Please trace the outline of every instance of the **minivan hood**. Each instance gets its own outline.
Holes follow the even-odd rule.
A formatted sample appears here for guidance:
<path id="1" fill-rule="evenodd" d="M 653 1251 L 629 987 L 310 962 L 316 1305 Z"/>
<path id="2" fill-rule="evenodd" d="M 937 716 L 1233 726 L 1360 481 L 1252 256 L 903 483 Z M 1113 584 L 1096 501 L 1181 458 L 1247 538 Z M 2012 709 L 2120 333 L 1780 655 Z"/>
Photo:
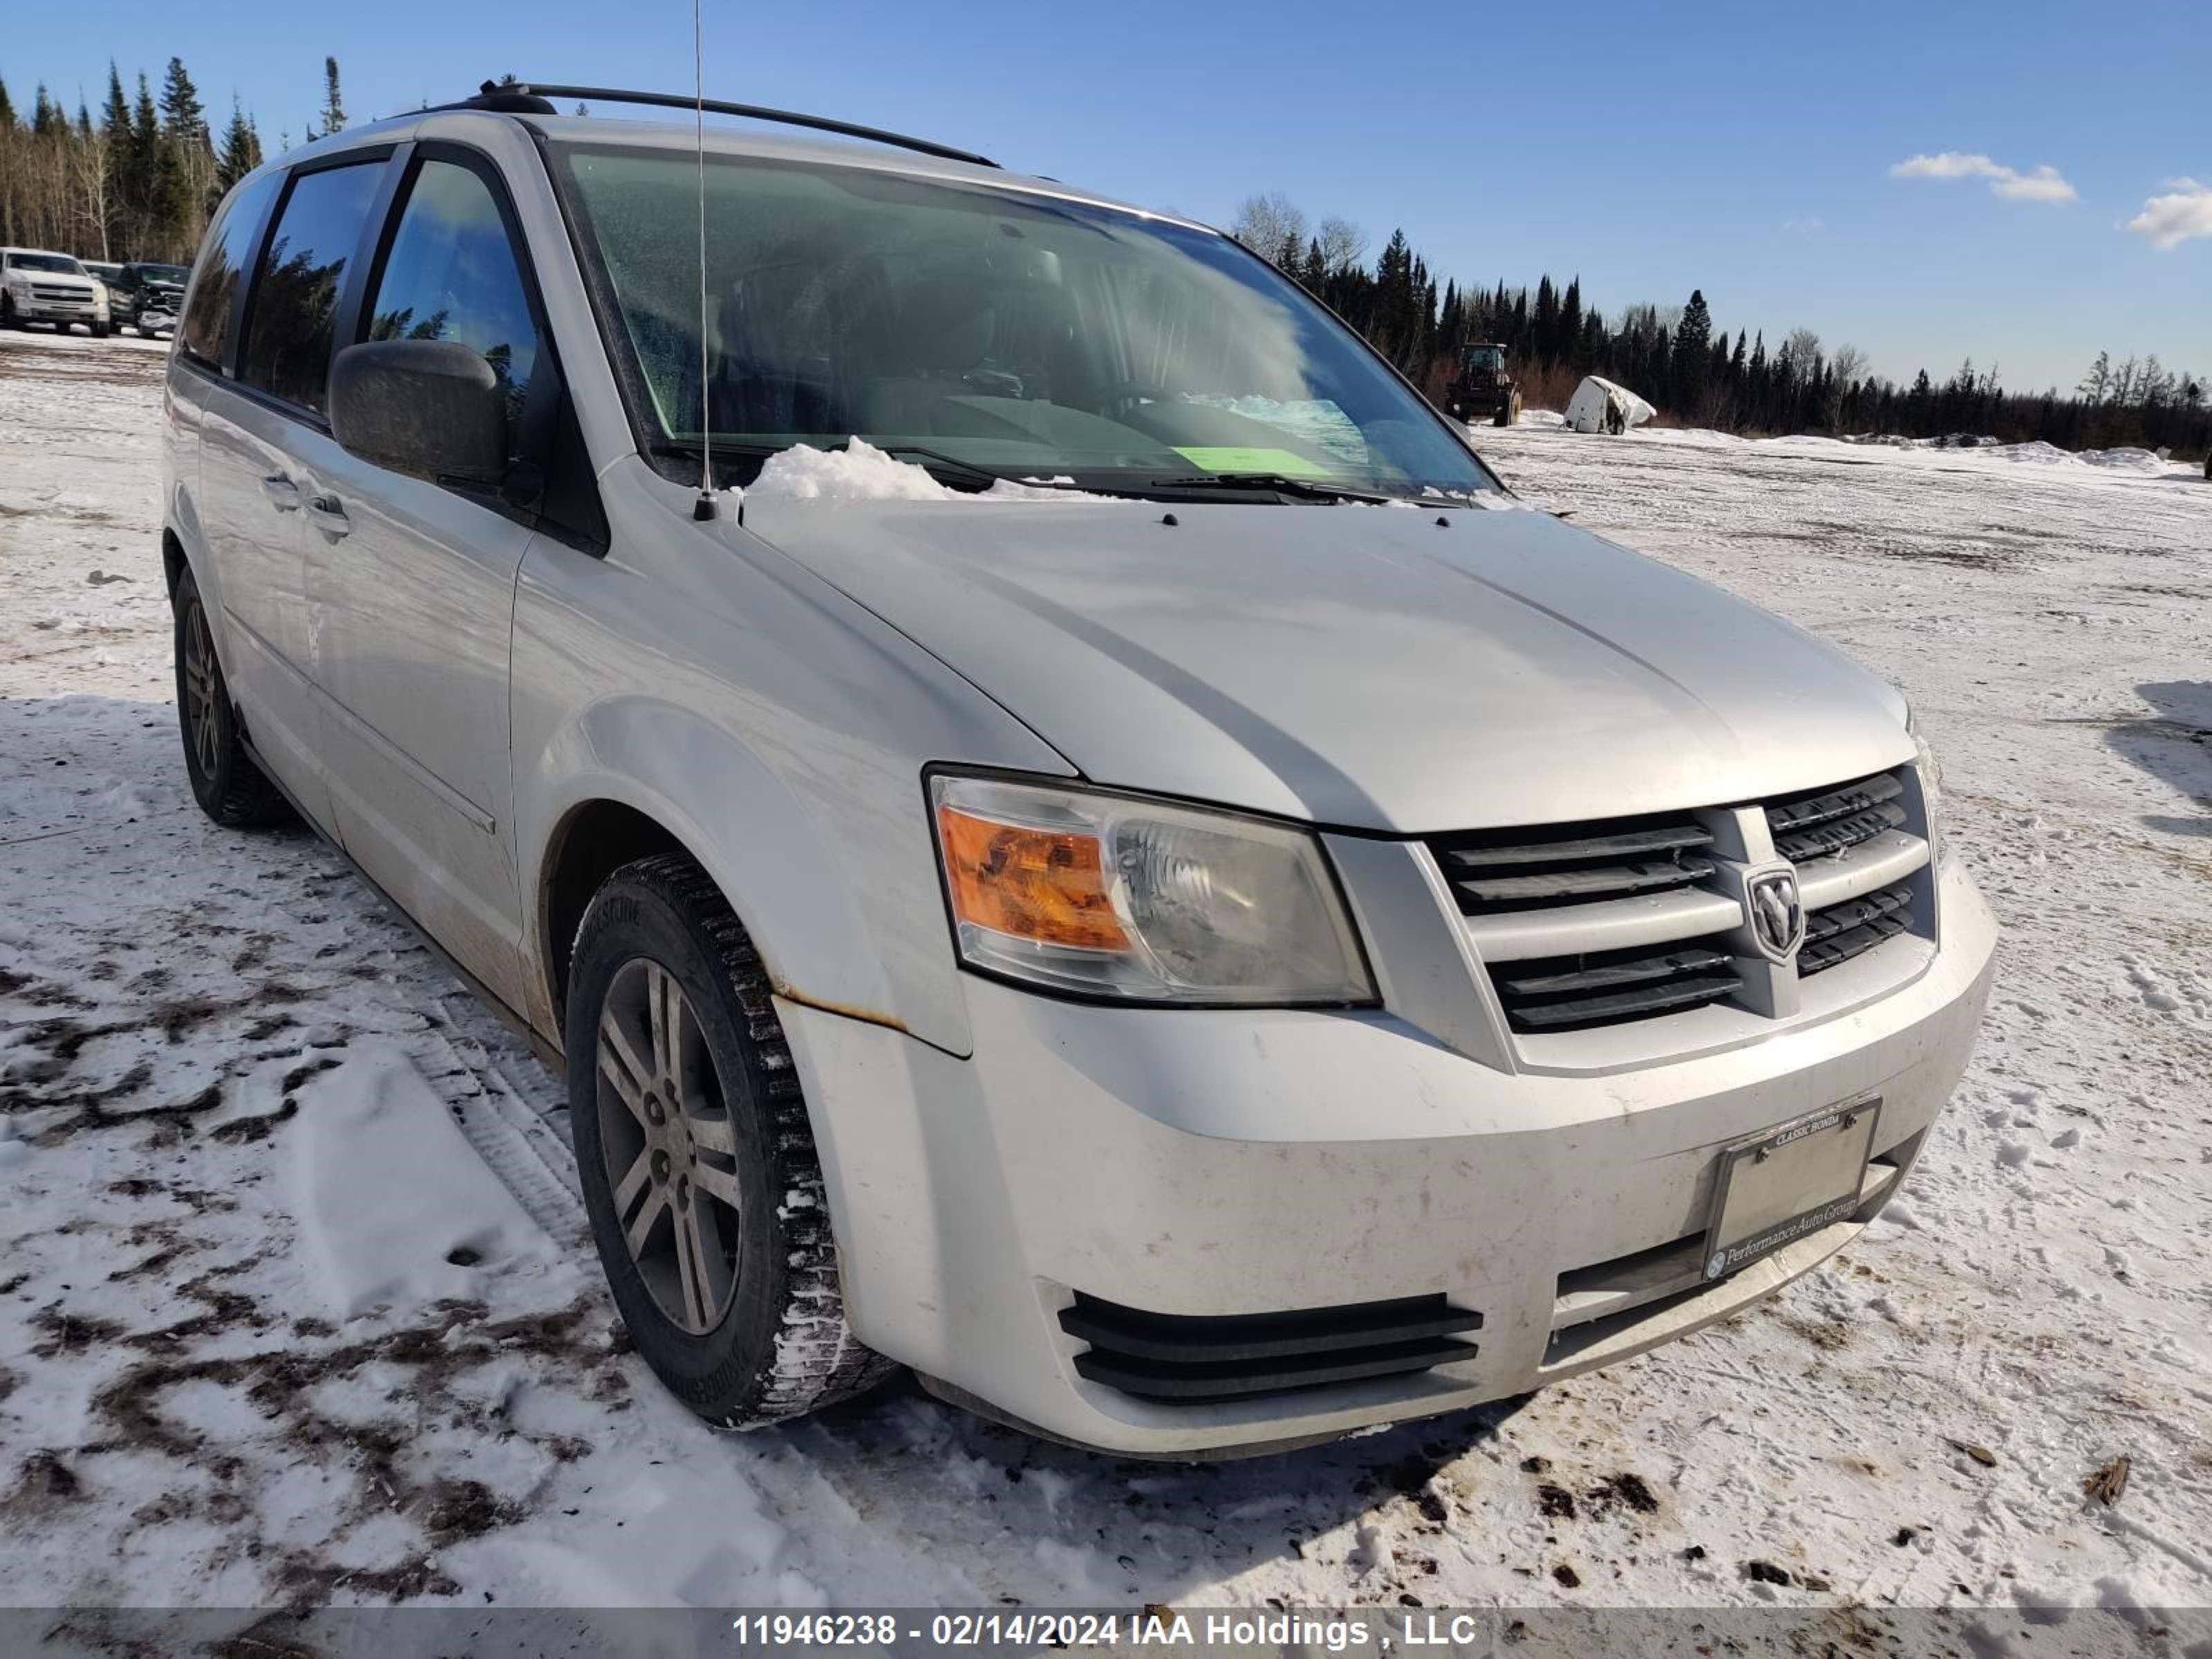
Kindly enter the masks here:
<path id="1" fill-rule="evenodd" d="M 1741 800 L 1846 780 L 1897 764 L 1912 753 L 1899 695 L 1810 635 L 1718 589 L 1532 509 L 1409 510 L 1372 507 L 1002 501 L 862 502 L 752 497 L 744 502 L 744 525 L 914 638 L 1028 724 L 1092 781 L 1351 828 L 1412 832 L 1597 817 Z"/>

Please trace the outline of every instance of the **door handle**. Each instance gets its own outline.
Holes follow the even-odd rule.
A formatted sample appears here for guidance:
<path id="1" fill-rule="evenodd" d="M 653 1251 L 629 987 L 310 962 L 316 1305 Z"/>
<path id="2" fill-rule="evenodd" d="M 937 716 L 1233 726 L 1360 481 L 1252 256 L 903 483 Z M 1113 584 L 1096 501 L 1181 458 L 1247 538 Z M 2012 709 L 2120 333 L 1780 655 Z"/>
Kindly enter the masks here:
<path id="1" fill-rule="evenodd" d="M 297 485 L 285 475 L 278 474 L 264 477 L 261 481 L 261 488 L 265 497 L 280 513 L 296 510 L 300 504 L 300 492 Z"/>
<path id="2" fill-rule="evenodd" d="M 305 508 L 307 518 L 321 533 L 334 540 L 349 533 L 350 523 L 338 499 L 333 495 L 319 495 L 308 498 Z"/>

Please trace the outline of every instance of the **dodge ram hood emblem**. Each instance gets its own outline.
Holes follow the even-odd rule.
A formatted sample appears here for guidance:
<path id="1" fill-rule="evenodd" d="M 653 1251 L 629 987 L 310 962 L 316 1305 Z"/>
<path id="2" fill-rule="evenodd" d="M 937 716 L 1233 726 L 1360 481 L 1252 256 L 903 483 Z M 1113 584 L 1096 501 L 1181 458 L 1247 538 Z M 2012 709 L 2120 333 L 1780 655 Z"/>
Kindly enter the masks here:
<path id="1" fill-rule="evenodd" d="M 1787 961 L 1802 945 L 1805 929 L 1805 915 L 1794 872 L 1780 870 L 1753 877 L 1747 887 L 1754 935 L 1763 953 L 1777 963 Z"/>

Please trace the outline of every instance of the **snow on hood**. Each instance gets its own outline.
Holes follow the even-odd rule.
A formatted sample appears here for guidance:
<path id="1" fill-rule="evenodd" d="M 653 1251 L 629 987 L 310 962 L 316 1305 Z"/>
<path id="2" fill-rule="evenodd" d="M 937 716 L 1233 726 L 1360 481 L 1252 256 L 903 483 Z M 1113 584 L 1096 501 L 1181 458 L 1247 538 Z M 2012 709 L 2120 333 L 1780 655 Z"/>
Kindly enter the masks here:
<path id="1" fill-rule="evenodd" d="M 1034 483 L 1000 480 L 980 494 L 954 490 L 933 477 L 923 465 L 908 463 L 854 436 L 843 450 L 823 450 L 800 444 L 769 456 L 755 482 L 741 493 L 748 503 L 781 499 L 843 501 L 973 501 L 976 500 L 1095 501 L 1109 499 L 1058 486 L 1053 479 L 1039 479 Z"/>
<path id="2" fill-rule="evenodd" d="M 1080 513 L 982 499 L 855 503 L 833 513 L 753 495 L 743 526 L 807 566 L 966 676 L 1094 780 L 1336 824 L 1408 832 L 1604 817 L 1743 799 L 1862 776 L 1911 757 L 1901 698 L 1825 645 L 1740 599 L 1538 512 L 1357 512 L 1333 507 L 1205 504 L 1164 520 L 1157 503 L 1113 501 Z"/>

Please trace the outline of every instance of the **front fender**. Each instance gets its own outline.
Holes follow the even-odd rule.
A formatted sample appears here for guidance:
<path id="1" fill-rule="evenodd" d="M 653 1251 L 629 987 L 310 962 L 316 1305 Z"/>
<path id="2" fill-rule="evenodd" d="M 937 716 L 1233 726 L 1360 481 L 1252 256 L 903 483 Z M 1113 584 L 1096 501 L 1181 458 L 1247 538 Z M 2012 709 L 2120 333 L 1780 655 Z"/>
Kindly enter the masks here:
<path id="1" fill-rule="evenodd" d="M 931 761 L 1068 773 L 1066 763 L 1027 728 L 896 629 L 776 554 L 754 551 L 742 531 L 725 542 L 637 506 L 611 478 L 608 493 L 619 551 L 603 561 L 541 538 L 526 559 L 515 603 L 512 678 L 516 854 L 528 889 L 532 1024 L 550 1035 L 558 1021 L 544 896 L 562 826 L 587 802 L 606 799 L 635 810 L 680 842 L 729 899 L 785 998 L 908 1032 L 957 1056 L 970 1052 L 966 1000 L 945 913 L 921 774 Z"/>
<path id="2" fill-rule="evenodd" d="M 626 806 L 652 820 L 675 838 L 714 880 L 744 925 L 779 994 L 904 1030 L 911 1028 L 895 1006 L 902 1002 L 872 942 L 871 918 L 828 849 L 836 842 L 781 778 L 723 729 L 690 710 L 633 696 L 592 704 L 542 756 L 543 794 L 532 805 L 523 868 L 544 872 L 561 845 L 568 823 L 586 807 L 603 800 Z M 964 1008 L 956 1026 L 942 1016 L 931 1020 L 928 1041 L 966 1054 Z M 535 939 L 532 960 L 550 965 L 560 940 Z M 542 874 L 531 926 L 540 933 L 547 926 Z M 549 972 L 544 989 L 551 1024 L 558 1022 Z"/>

